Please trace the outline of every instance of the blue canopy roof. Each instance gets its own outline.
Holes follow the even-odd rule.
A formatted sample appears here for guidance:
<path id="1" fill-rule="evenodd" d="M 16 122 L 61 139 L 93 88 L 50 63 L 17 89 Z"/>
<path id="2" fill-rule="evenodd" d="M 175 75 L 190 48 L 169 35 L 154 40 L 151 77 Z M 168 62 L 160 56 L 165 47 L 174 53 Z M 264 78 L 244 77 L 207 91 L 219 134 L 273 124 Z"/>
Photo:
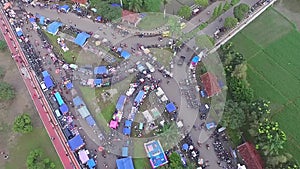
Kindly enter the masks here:
<path id="1" fill-rule="evenodd" d="M 44 76 L 44 81 L 46 86 L 48 89 L 54 86 L 54 84 L 50 76 L 46 76 L 45 78 Z"/>
<path id="2" fill-rule="evenodd" d="M 77 135 L 68 141 L 68 143 L 72 151 L 75 151 L 82 147 L 84 144 L 83 140 L 79 134 Z"/>
<path id="3" fill-rule="evenodd" d="M 43 77 L 45 77 L 50 76 L 50 75 L 47 71 L 43 71 L 42 73 Z"/>
<path id="4" fill-rule="evenodd" d="M 208 123 L 206 124 L 206 128 L 209 129 L 216 127 L 216 124 L 213 122 Z"/>
<path id="5" fill-rule="evenodd" d="M 176 111 L 176 108 L 173 102 L 171 102 L 167 104 L 166 107 L 166 108 L 169 113 Z"/>
<path id="6" fill-rule="evenodd" d="M 35 22 L 35 18 L 34 17 L 30 17 L 32 18 L 29 18 L 30 23 L 34 23 Z"/>
<path id="7" fill-rule="evenodd" d="M 74 43 L 80 46 L 83 46 L 88 38 L 91 36 L 85 32 L 82 32 L 78 34 L 74 40 Z"/>
<path id="8" fill-rule="evenodd" d="M 124 105 L 126 100 L 126 96 L 125 95 L 121 95 L 118 100 L 116 105 L 116 109 L 119 111 L 122 111 Z"/>
<path id="9" fill-rule="evenodd" d="M 128 147 L 122 147 L 122 157 L 127 157 L 128 155 Z"/>
<path id="10" fill-rule="evenodd" d="M 69 110 L 67 105 L 66 104 L 62 104 L 59 109 L 60 109 L 60 111 L 64 114 L 68 112 Z"/>
<path id="11" fill-rule="evenodd" d="M 72 83 L 73 82 L 69 82 L 70 83 L 67 83 L 66 87 L 68 88 L 66 89 L 70 89 L 69 90 L 73 88 L 74 87 Z"/>
<path id="12" fill-rule="evenodd" d="M 189 145 L 186 143 L 182 145 L 182 149 L 186 151 L 187 149 L 188 151 Z"/>
<path id="13" fill-rule="evenodd" d="M 90 115 L 86 117 L 86 119 L 87 123 L 91 126 L 94 126 L 96 123 L 92 116 Z"/>
<path id="14" fill-rule="evenodd" d="M 192 59 L 193 64 L 194 63 L 198 63 L 200 60 L 199 56 L 194 56 Z"/>
<path id="15" fill-rule="evenodd" d="M 65 10 L 63 11 L 67 12 L 71 9 L 70 8 L 68 5 L 64 5 L 59 7 L 60 10 Z"/>
<path id="16" fill-rule="evenodd" d="M 21 29 L 16 32 L 17 33 L 17 37 L 18 35 L 19 37 L 23 35 L 23 33 Z"/>
<path id="17" fill-rule="evenodd" d="M 102 19 L 102 17 L 101 16 L 97 16 L 96 19 L 97 21 L 101 21 Z"/>
<path id="18" fill-rule="evenodd" d="M 121 52 L 123 49 L 120 47 L 118 47 L 117 50 L 117 52 Z"/>
<path id="19" fill-rule="evenodd" d="M 131 129 L 126 127 L 124 128 L 123 129 L 123 134 L 126 135 L 130 135 L 131 131 Z"/>
<path id="20" fill-rule="evenodd" d="M 124 49 L 121 53 L 121 57 L 124 57 L 122 58 L 127 59 L 131 56 L 129 52 L 125 50 Z"/>
<path id="21" fill-rule="evenodd" d="M 60 106 L 64 104 L 64 102 L 59 92 L 57 92 L 54 94 L 57 101 Z"/>
<path id="22" fill-rule="evenodd" d="M 59 29 L 59 26 L 60 28 L 63 24 L 59 22 L 55 22 L 57 21 L 53 22 L 47 26 L 47 30 L 49 34 L 50 33 L 54 35 L 56 35 Z"/>
<path id="23" fill-rule="evenodd" d="M 101 85 L 102 83 L 102 79 L 94 79 L 94 85 Z"/>
<path id="24" fill-rule="evenodd" d="M 127 157 L 127 158 L 118 159 L 116 160 L 117 166 L 118 169 L 134 169 L 134 167 L 133 162 L 131 157 Z"/>
<path id="25" fill-rule="evenodd" d="M 78 96 L 77 96 L 73 99 L 73 103 L 75 107 L 79 107 L 80 105 L 84 104 L 83 100 Z"/>
<path id="26" fill-rule="evenodd" d="M 132 123 L 132 121 L 130 120 L 126 120 L 125 123 L 125 127 L 131 127 Z"/>
<path id="27" fill-rule="evenodd" d="M 77 7 L 76 10 L 77 12 L 81 13 L 82 12 L 81 8 Z"/>
<path id="28" fill-rule="evenodd" d="M 145 94 L 143 90 L 140 90 L 138 94 L 134 100 L 136 102 L 139 104 L 142 100 L 144 95 Z"/>
<path id="29" fill-rule="evenodd" d="M 44 16 L 40 16 L 39 19 L 39 23 L 42 25 L 44 25 L 45 17 Z"/>
<path id="30" fill-rule="evenodd" d="M 95 159 L 89 159 L 87 162 L 87 164 L 89 168 L 89 169 L 93 169 L 96 165 L 96 164 L 94 160 Z"/>
<path id="31" fill-rule="evenodd" d="M 107 70 L 106 66 L 98 66 L 100 67 L 95 67 L 94 70 L 94 74 L 108 74 L 108 70 Z"/>

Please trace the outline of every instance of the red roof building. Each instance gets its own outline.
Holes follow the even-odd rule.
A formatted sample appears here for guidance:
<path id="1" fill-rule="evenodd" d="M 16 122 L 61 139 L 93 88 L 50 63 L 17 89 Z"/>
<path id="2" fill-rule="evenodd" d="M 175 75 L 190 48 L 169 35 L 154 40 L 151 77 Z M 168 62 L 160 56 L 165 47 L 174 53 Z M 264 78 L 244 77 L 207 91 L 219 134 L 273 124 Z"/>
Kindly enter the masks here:
<path id="1" fill-rule="evenodd" d="M 85 4 L 87 3 L 87 0 L 72 0 L 74 3 Z"/>
<path id="2" fill-rule="evenodd" d="M 237 147 L 238 151 L 240 155 L 244 161 L 247 167 L 247 169 L 263 169 L 263 162 L 259 154 L 255 148 L 254 145 L 248 142 L 246 142 L 241 145 Z"/>
<path id="3" fill-rule="evenodd" d="M 215 75 L 209 72 L 208 72 L 204 74 L 200 77 L 203 84 L 204 84 L 205 90 L 208 96 L 209 97 L 213 96 L 221 92 L 221 89 L 218 83 L 217 78 Z"/>
<path id="4" fill-rule="evenodd" d="M 126 10 L 122 10 L 122 22 L 128 22 L 129 24 L 133 24 L 134 26 L 138 26 L 137 25 L 141 19 L 142 18 L 140 18 L 138 13 L 136 13 Z"/>

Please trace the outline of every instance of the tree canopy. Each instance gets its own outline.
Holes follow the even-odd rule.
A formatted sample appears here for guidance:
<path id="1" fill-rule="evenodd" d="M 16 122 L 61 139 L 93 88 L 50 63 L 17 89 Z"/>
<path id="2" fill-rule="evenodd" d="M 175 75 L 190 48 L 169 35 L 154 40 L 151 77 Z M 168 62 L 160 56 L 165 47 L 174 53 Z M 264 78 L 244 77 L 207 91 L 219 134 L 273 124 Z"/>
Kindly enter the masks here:
<path id="1" fill-rule="evenodd" d="M 247 4 L 243 3 L 239 4 L 238 6 L 234 7 L 234 14 L 235 18 L 239 19 L 237 20 L 239 21 L 243 20 L 245 17 L 247 13 L 250 9 L 250 8 Z"/>
<path id="2" fill-rule="evenodd" d="M 186 5 L 183 6 L 179 9 L 178 14 L 179 16 L 185 19 L 189 19 L 191 17 L 192 13 L 192 11 L 190 7 Z"/>
<path id="3" fill-rule="evenodd" d="M 22 133 L 27 133 L 32 132 L 33 128 L 30 116 L 27 114 L 24 113 L 16 117 L 16 119 L 15 119 L 13 127 L 14 131 Z"/>
<path id="4" fill-rule="evenodd" d="M 180 155 L 176 152 L 173 152 L 169 157 L 170 163 L 170 167 L 173 169 L 174 168 L 175 169 L 181 166 L 182 166 L 181 159 Z"/>
<path id="5" fill-rule="evenodd" d="M 228 88 L 229 93 L 233 100 L 237 102 L 239 102 L 243 101 L 248 103 L 251 102 L 254 96 L 254 94 L 253 89 L 252 89 L 248 86 L 247 82 L 243 80 L 236 77 L 229 77 L 227 81 L 229 87 Z"/>
<path id="6" fill-rule="evenodd" d="M 163 4 L 163 1 L 161 0 L 144 0 L 145 10 L 148 12 L 159 12 L 162 4 Z"/>
<path id="7" fill-rule="evenodd" d="M 15 96 L 15 92 L 12 86 L 9 84 L 5 82 L 0 82 L 0 101 L 5 101 L 13 99 Z"/>
<path id="8" fill-rule="evenodd" d="M 205 7 L 209 5 L 209 1 L 207 0 L 195 0 L 195 4 L 201 6 L 201 7 Z"/>
<path id="9" fill-rule="evenodd" d="M 0 40 L 0 50 L 2 50 L 2 51 L 6 49 L 7 47 L 6 41 L 2 40 Z"/>
<path id="10" fill-rule="evenodd" d="M 55 164 L 52 162 L 51 162 L 49 158 L 42 159 L 43 152 L 39 149 L 34 149 L 36 150 L 32 150 L 27 157 L 26 163 L 27 167 L 27 169 L 53 169 L 55 168 Z"/>
<path id="11" fill-rule="evenodd" d="M 229 29 L 233 28 L 237 25 L 238 21 L 236 18 L 232 17 L 227 17 L 224 22 L 224 27 L 228 29 Z"/>
<path id="12" fill-rule="evenodd" d="M 226 103 L 225 109 L 222 118 L 221 122 L 222 126 L 227 127 L 231 129 L 237 129 L 243 126 L 246 119 L 246 116 L 244 112 L 241 108 L 238 103 L 231 100 L 228 100 Z"/>
<path id="13" fill-rule="evenodd" d="M 108 1 L 97 1 L 93 0 L 96 2 L 91 1 L 91 6 L 97 9 L 97 14 L 103 17 L 103 18 L 111 21 L 116 19 L 121 18 L 121 14 L 122 9 L 119 7 L 115 7 L 111 6 L 110 2 Z"/>

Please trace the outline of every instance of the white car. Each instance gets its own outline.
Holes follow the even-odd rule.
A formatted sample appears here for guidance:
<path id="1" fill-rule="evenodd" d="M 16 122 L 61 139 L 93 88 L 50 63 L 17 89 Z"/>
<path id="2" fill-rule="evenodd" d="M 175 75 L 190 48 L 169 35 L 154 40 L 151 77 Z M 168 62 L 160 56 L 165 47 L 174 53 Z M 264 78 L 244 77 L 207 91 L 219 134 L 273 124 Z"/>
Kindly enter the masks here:
<path id="1" fill-rule="evenodd" d="M 43 80 L 40 84 L 41 87 L 43 91 L 47 91 L 48 89 L 46 86 L 44 81 Z"/>

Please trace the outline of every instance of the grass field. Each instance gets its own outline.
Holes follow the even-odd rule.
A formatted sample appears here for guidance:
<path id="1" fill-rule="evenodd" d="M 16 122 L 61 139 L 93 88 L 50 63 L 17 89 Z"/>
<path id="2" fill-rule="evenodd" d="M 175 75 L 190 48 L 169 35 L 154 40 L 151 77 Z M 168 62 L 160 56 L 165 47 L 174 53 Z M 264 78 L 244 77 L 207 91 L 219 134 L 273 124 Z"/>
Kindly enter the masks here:
<path id="1" fill-rule="evenodd" d="M 296 30 L 294 25 L 282 15 L 271 7 L 270 9 L 263 14 L 241 32 L 232 39 L 235 49 L 243 54 L 247 60 L 248 65 L 247 78 L 254 91 L 257 98 L 262 97 L 271 101 L 272 105 L 272 118 L 279 122 L 280 126 L 285 132 L 288 138 L 288 142 L 285 146 L 286 150 L 293 155 L 295 159 L 300 160 L 300 131 L 297 127 L 300 120 L 299 111 L 300 113 L 300 92 L 299 88 L 300 84 L 300 59 L 299 55 L 300 51 L 300 33 Z"/>

